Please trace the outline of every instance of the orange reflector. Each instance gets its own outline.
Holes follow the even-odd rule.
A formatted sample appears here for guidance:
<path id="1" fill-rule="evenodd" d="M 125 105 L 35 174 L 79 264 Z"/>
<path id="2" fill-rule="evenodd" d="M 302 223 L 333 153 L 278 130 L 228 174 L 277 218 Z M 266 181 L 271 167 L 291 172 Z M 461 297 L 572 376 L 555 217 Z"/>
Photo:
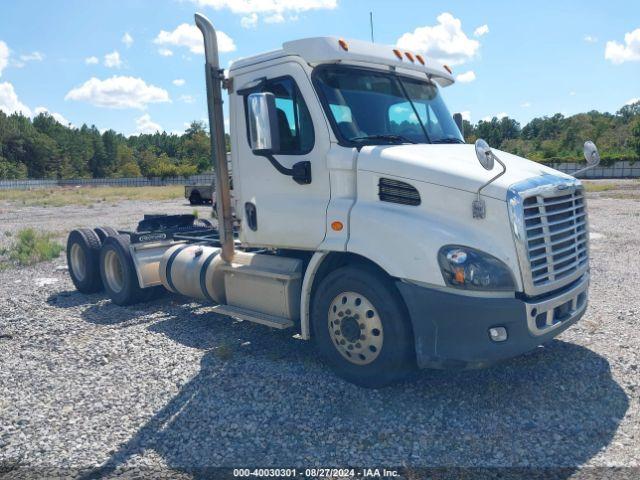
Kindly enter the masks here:
<path id="1" fill-rule="evenodd" d="M 405 54 L 406 58 L 408 58 L 413 64 L 414 60 L 414 56 L 410 53 L 412 52 L 405 52 Z"/>
<path id="2" fill-rule="evenodd" d="M 423 55 L 418 54 L 417 53 L 416 58 L 420 64 L 425 65 L 425 61 L 423 57 L 421 56 Z"/>
<path id="3" fill-rule="evenodd" d="M 452 69 L 447 65 L 443 65 L 443 66 L 445 69 L 446 70 L 451 74 L 452 74 Z"/>
<path id="4" fill-rule="evenodd" d="M 454 277 L 455 281 L 460 284 L 464 284 L 465 280 L 464 271 L 465 270 L 460 268 L 455 270 Z"/>
<path id="5" fill-rule="evenodd" d="M 339 39 L 338 42 L 340 46 L 343 50 L 348 51 L 348 46 L 347 42 L 343 39 Z"/>
<path id="6" fill-rule="evenodd" d="M 343 223 L 339 221 L 335 221 L 331 223 L 331 228 L 335 231 L 341 231 L 343 228 Z"/>
<path id="7" fill-rule="evenodd" d="M 402 53 L 397 49 L 393 49 L 393 52 L 399 60 L 402 60 L 403 58 Z"/>

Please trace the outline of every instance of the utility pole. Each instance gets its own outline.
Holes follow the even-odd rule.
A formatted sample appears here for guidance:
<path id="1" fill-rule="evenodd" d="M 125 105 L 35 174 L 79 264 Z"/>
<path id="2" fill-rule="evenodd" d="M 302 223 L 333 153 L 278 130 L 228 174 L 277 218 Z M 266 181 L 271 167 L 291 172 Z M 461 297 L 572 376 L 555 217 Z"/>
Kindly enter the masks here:
<path id="1" fill-rule="evenodd" d="M 370 26 L 371 42 L 374 43 L 374 37 L 373 20 L 373 15 L 371 11 L 370 12 Z"/>

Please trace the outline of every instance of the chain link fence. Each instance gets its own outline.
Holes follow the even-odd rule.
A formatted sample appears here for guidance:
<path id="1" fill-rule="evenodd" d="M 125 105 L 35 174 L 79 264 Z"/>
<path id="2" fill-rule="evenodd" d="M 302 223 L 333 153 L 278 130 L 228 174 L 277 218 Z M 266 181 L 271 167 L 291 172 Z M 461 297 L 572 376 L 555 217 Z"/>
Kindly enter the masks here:
<path id="1" fill-rule="evenodd" d="M 16 180 L 0 180 L 0 190 L 19 189 L 29 189 L 59 187 L 75 187 L 79 186 L 98 187 L 104 186 L 127 187 L 157 186 L 178 185 L 208 185 L 213 184 L 215 177 L 215 173 L 207 173 L 185 177 L 168 177 L 164 178 L 156 177 L 151 178 L 141 177 L 119 178 L 92 178 L 70 179 L 38 179 Z"/>

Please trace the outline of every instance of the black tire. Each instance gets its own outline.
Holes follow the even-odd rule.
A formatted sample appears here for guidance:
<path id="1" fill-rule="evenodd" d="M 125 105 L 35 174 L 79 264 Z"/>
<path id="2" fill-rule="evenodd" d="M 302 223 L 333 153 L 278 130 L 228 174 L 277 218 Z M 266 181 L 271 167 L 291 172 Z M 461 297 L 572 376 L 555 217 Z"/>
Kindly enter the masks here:
<path id="1" fill-rule="evenodd" d="M 128 235 L 118 235 L 107 237 L 100 251 L 100 274 L 105 291 L 107 295 L 115 304 L 124 306 L 145 301 L 148 299 L 148 293 L 140 288 L 133 260 L 131 256 L 129 248 L 130 240 Z"/>
<path id="2" fill-rule="evenodd" d="M 93 230 L 86 228 L 80 228 L 70 232 L 67 242 L 67 260 L 68 270 L 73 283 L 78 291 L 85 293 L 95 293 L 102 290 L 102 283 L 99 268 L 99 258 L 101 245 L 101 241 Z"/>
<path id="3" fill-rule="evenodd" d="M 201 205 L 203 202 L 201 195 L 198 191 L 194 191 L 190 193 L 189 201 L 191 205 Z"/>
<path id="4" fill-rule="evenodd" d="M 97 235 L 102 243 L 104 242 L 106 238 L 110 236 L 114 236 L 118 235 L 118 233 L 114 228 L 106 226 L 101 226 L 93 229 L 94 231 Z"/>
<path id="5" fill-rule="evenodd" d="M 311 314 L 312 328 L 318 349 L 327 362 L 338 375 L 351 383 L 368 388 L 379 388 L 403 379 L 415 370 L 414 340 L 409 318 L 404 304 L 390 278 L 374 269 L 367 266 L 346 266 L 329 273 L 319 284 L 312 299 Z M 375 318 L 361 320 L 370 314 L 369 309 L 364 316 L 342 316 L 342 325 L 330 327 L 332 302 L 337 301 L 344 292 L 362 302 L 360 295 L 375 308 L 371 312 L 376 312 Z M 353 363 L 358 350 L 353 350 L 354 357 L 350 362 L 345 355 L 353 355 L 344 348 L 345 354 L 340 353 L 329 328 L 346 329 L 346 321 L 352 321 L 354 317 L 357 338 L 352 345 L 361 349 L 359 354 L 363 361 L 368 354 L 370 363 L 362 364 Z M 370 354 L 366 347 L 366 342 L 372 342 L 375 335 L 383 335 L 376 340 L 382 342 L 378 352 Z M 380 323 L 383 328 L 368 330 L 370 321 Z M 347 297 L 342 297 L 341 303 Z"/>

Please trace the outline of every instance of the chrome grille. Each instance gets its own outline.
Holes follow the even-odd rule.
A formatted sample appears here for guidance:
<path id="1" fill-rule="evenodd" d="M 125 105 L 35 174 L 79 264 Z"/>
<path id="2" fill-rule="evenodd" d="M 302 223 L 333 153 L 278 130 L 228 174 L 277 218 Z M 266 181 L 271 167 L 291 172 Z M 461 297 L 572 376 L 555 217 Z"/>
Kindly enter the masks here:
<path id="1" fill-rule="evenodd" d="M 539 286 L 555 282 L 569 276 L 588 263 L 588 239 L 586 211 L 582 189 L 566 194 L 550 197 L 539 195 L 526 198 L 523 202 L 528 258 L 530 264 L 533 285 Z"/>

